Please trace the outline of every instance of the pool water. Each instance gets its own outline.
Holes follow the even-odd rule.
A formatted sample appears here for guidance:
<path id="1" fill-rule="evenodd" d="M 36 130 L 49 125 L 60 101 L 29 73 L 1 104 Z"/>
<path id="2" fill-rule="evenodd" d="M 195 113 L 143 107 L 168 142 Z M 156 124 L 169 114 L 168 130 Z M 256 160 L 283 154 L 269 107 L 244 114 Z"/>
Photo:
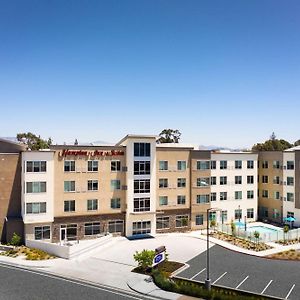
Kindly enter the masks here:
<path id="1" fill-rule="evenodd" d="M 252 232 L 257 231 L 261 233 L 262 234 L 269 233 L 273 234 L 279 232 L 277 231 L 281 231 L 281 229 L 276 229 L 270 228 L 263 226 L 254 226 L 250 227 L 247 227 L 247 232 Z"/>

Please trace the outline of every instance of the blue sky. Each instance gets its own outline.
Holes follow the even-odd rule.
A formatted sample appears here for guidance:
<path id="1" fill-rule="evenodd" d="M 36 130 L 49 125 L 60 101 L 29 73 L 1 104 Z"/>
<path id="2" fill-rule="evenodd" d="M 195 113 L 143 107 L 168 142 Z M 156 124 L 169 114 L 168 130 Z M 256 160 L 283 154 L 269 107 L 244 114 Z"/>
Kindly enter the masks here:
<path id="1" fill-rule="evenodd" d="M 267 139 L 274 130 L 278 137 L 293 141 L 300 139 L 300 83 L 300 1 L 253 0 L 249 1 L 205 1 L 147 0 L 70 1 L 8 1 L 0 1 L 0 101 L 1 105 L 0 136 L 15 136 L 17 132 L 31 131 L 45 138 L 50 136 L 57 142 L 72 142 L 76 138 L 82 142 L 100 140 L 115 142 L 128 133 L 157 134 L 164 128 L 179 129 L 182 133 L 182 142 L 208 145 L 213 144 L 233 147 L 250 146 L 254 143 Z"/>

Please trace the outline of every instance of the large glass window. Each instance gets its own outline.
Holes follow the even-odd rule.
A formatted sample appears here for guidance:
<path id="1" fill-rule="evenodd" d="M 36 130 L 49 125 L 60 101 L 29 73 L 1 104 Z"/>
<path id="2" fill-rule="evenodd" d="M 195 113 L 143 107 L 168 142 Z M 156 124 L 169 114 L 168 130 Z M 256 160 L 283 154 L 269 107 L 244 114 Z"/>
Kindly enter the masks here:
<path id="1" fill-rule="evenodd" d="M 208 194 L 204 194 L 206 195 L 197 195 L 197 202 L 198 204 L 209 203 L 210 197 L 210 195 Z"/>
<path id="2" fill-rule="evenodd" d="M 167 188 L 168 186 L 168 179 L 166 178 L 160 178 L 159 181 L 159 188 Z"/>
<path id="3" fill-rule="evenodd" d="M 64 192 L 75 192 L 75 181 L 64 181 Z"/>
<path id="4" fill-rule="evenodd" d="M 144 179 L 142 180 L 134 180 L 134 193 L 150 193 L 150 179 Z"/>
<path id="5" fill-rule="evenodd" d="M 27 161 L 26 164 L 26 172 L 42 172 L 46 172 L 46 161 Z"/>
<path id="6" fill-rule="evenodd" d="M 168 205 L 168 196 L 159 196 L 159 205 L 162 206 Z"/>
<path id="7" fill-rule="evenodd" d="M 73 160 L 69 161 L 71 160 L 65 160 L 64 163 L 64 171 L 67 172 L 75 172 L 75 161 Z"/>
<path id="8" fill-rule="evenodd" d="M 197 161 L 197 170 L 206 170 L 210 169 L 210 161 Z"/>
<path id="9" fill-rule="evenodd" d="M 122 220 L 112 220 L 114 221 L 109 221 L 108 224 L 108 232 L 111 233 L 123 233 L 124 229 L 124 221 Z"/>
<path id="10" fill-rule="evenodd" d="M 150 143 L 134 143 L 134 156 L 137 157 L 150 157 Z"/>
<path id="11" fill-rule="evenodd" d="M 46 202 L 36 202 L 32 203 L 26 203 L 26 214 L 35 214 L 46 213 Z"/>
<path id="12" fill-rule="evenodd" d="M 75 200 L 68 200 L 64 201 L 64 212 L 74 212 L 75 210 Z"/>
<path id="13" fill-rule="evenodd" d="M 35 240 L 39 240 L 50 239 L 50 226 L 38 226 L 34 228 L 34 232 Z"/>
<path id="14" fill-rule="evenodd" d="M 138 222 L 133 222 L 133 230 L 132 234 L 135 235 L 143 234 L 147 234 L 151 233 L 151 221 L 140 221 Z"/>
<path id="15" fill-rule="evenodd" d="M 134 161 L 134 175 L 141 175 L 150 174 L 150 161 Z"/>
<path id="16" fill-rule="evenodd" d="M 112 160 L 111 163 L 111 170 L 112 172 L 116 172 L 121 170 L 121 162 L 118 160 Z"/>
<path id="17" fill-rule="evenodd" d="M 159 170 L 162 171 L 167 171 L 168 169 L 168 161 L 159 161 Z"/>
<path id="18" fill-rule="evenodd" d="M 177 215 L 175 221 L 175 227 L 179 228 L 180 227 L 186 227 L 188 226 L 188 222 L 189 218 L 188 215 Z"/>
<path id="19" fill-rule="evenodd" d="M 134 212 L 137 212 L 150 211 L 150 198 L 134 198 Z"/>
<path id="20" fill-rule="evenodd" d="M 46 191 L 46 182 L 26 182 L 26 193 L 45 193 Z"/>
<path id="21" fill-rule="evenodd" d="M 156 228 L 159 229 L 167 229 L 171 226 L 169 224 L 170 222 L 170 218 L 168 217 L 157 217 L 156 220 Z"/>
<path id="22" fill-rule="evenodd" d="M 182 188 L 186 187 L 186 179 L 184 178 L 178 178 L 177 181 L 177 186 L 178 188 Z"/>
<path id="23" fill-rule="evenodd" d="M 91 160 L 89 161 L 88 162 L 88 171 L 91 172 L 98 172 L 98 161 L 96 160 Z"/>
<path id="24" fill-rule="evenodd" d="M 201 178 L 197 178 L 197 186 L 200 187 L 208 187 L 210 184 L 210 178 L 208 177 L 199 177 Z"/>
<path id="25" fill-rule="evenodd" d="M 120 209 L 121 207 L 121 202 L 120 198 L 112 198 L 111 201 L 111 208 L 114 209 Z"/>
<path id="26" fill-rule="evenodd" d="M 89 211 L 93 211 L 98 210 L 98 200 L 96 199 L 91 199 L 87 200 L 87 210 Z"/>
<path id="27" fill-rule="evenodd" d="M 177 161 L 177 169 L 178 171 L 182 171 L 186 170 L 186 161 Z"/>
<path id="28" fill-rule="evenodd" d="M 100 234 L 100 222 L 94 222 L 90 223 L 85 223 L 84 227 L 85 229 L 85 235 L 88 236 Z"/>
<path id="29" fill-rule="evenodd" d="M 111 180 L 111 191 L 120 190 L 121 186 L 120 180 Z"/>
<path id="30" fill-rule="evenodd" d="M 88 190 L 89 191 L 97 191 L 98 189 L 98 180 L 88 180 L 87 184 Z"/>

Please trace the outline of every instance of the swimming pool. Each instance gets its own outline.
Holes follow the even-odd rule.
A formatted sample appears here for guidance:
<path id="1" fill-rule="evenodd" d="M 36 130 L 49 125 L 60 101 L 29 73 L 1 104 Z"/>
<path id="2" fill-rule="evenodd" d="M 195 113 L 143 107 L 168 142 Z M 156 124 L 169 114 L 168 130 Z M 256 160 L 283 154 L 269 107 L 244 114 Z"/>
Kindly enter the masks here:
<path id="1" fill-rule="evenodd" d="M 250 226 L 252 227 L 247 227 L 247 232 L 251 232 L 251 233 L 255 231 L 257 231 L 261 233 L 262 234 L 273 234 L 283 230 L 279 229 L 281 228 L 275 229 L 276 228 L 271 228 L 263 226 Z"/>

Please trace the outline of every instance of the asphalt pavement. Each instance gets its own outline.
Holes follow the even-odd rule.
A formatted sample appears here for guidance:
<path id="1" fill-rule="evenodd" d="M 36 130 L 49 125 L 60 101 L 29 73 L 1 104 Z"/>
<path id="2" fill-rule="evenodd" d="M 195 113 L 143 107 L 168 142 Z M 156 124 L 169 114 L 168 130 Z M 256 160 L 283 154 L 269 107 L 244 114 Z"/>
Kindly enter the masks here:
<path id="1" fill-rule="evenodd" d="M 216 245 L 210 248 L 210 272 L 209 276 L 213 285 L 225 286 L 230 288 L 252 292 L 268 296 L 273 296 L 285 299 L 299 300 L 300 295 L 300 262 L 294 261 L 287 261 L 262 258 L 240 253 Z M 178 274 L 178 276 L 202 282 L 206 279 L 206 251 L 187 262 L 190 267 Z"/>

